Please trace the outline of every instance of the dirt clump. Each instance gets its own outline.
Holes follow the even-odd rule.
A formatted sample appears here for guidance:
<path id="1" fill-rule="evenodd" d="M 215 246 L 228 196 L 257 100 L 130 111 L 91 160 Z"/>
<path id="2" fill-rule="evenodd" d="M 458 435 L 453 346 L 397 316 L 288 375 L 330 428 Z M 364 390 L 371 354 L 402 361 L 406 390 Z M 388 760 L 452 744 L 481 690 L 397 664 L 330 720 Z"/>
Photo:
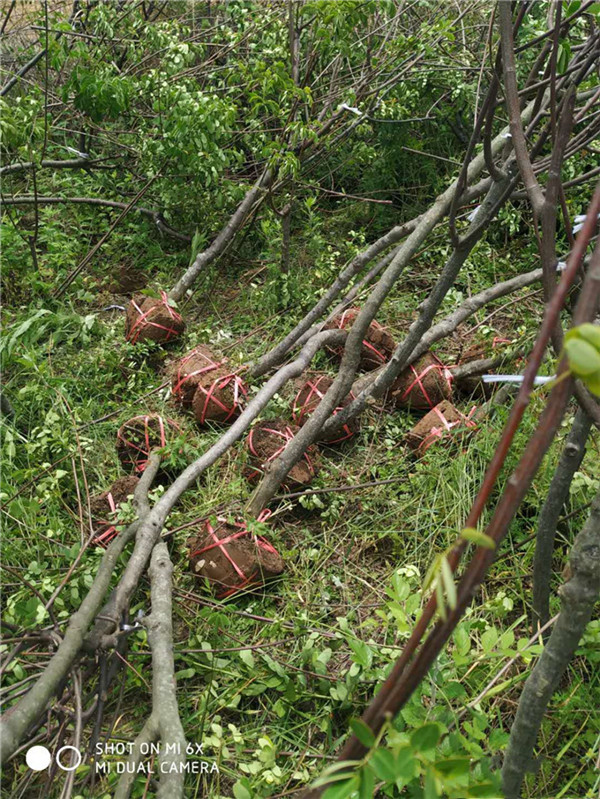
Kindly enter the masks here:
<path id="1" fill-rule="evenodd" d="M 123 424 L 117 432 L 117 452 L 124 469 L 133 470 L 139 473 L 145 470 L 152 449 L 164 447 L 170 434 L 175 434 L 179 432 L 179 428 L 176 423 L 157 414 L 150 414 L 134 417 Z"/>
<path id="2" fill-rule="evenodd" d="M 106 546 L 118 534 L 113 522 L 109 521 L 110 515 L 114 511 L 134 493 L 136 487 L 139 482 L 139 478 L 134 476 L 126 476 L 117 479 L 108 490 L 90 498 L 90 508 L 92 525 L 95 535 L 92 543 Z"/>
<path id="3" fill-rule="evenodd" d="M 126 315 L 126 340 L 134 344 L 141 341 L 154 341 L 164 343 L 171 341 L 177 338 L 184 332 L 185 326 L 181 316 L 169 303 L 168 298 L 165 292 L 161 292 L 160 299 L 145 296 L 140 294 L 134 295 L 127 308 Z"/>
<path id="4" fill-rule="evenodd" d="M 385 364 L 391 357 L 395 349 L 395 343 L 393 338 L 386 328 L 373 320 L 368 328 L 363 342 L 359 364 L 359 370 L 366 371 L 371 371 Z M 360 312 L 360 308 L 349 308 L 325 324 L 324 329 L 345 329 L 351 327 Z M 345 348 L 341 345 L 334 347 L 326 347 L 336 361 L 340 361 Z"/>
<path id="5" fill-rule="evenodd" d="M 246 440 L 246 445 L 249 455 L 249 464 L 244 471 L 246 478 L 251 482 L 257 482 L 269 469 L 271 464 L 283 451 L 299 430 L 298 426 L 289 423 L 284 420 L 269 420 L 261 423 L 252 428 Z M 282 485 L 287 490 L 303 487 L 310 483 L 318 471 L 318 451 L 315 445 L 310 445 L 298 463 L 293 466 L 288 473 Z"/>
<path id="6" fill-rule="evenodd" d="M 421 454 L 425 452 L 435 442 L 446 438 L 459 428 L 474 428 L 476 423 L 453 406 L 451 402 L 445 400 L 438 404 L 417 423 L 406 435 L 406 442 L 410 448 Z"/>
<path id="7" fill-rule="evenodd" d="M 192 571 L 197 577 L 206 579 L 218 597 L 224 597 L 245 589 L 264 584 L 267 580 L 280 575 L 284 570 L 284 563 L 280 555 L 266 539 L 249 531 L 245 522 L 232 522 L 220 517 L 214 526 L 210 520 L 206 520 L 199 534 L 190 538 L 187 543 Z"/>
<path id="8" fill-rule="evenodd" d="M 443 401 L 451 399 L 452 391 L 452 374 L 433 353 L 427 352 L 418 360 L 399 375 L 391 386 L 386 400 L 397 408 L 405 408 L 415 410 L 430 410 Z"/>
<path id="9" fill-rule="evenodd" d="M 218 359 L 207 347 L 200 345 L 171 365 L 169 370 L 171 378 L 173 398 L 185 408 L 191 408 L 195 393 L 201 380 L 205 375 L 215 371 L 222 365 L 223 361 Z"/>
<path id="10" fill-rule="evenodd" d="M 301 427 L 317 407 L 322 399 L 333 383 L 333 379 L 324 374 L 316 374 L 298 383 L 298 391 L 293 403 L 292 416 L 295 422 Z M 358 416 L 344 424 L 341 430 L 323 436 L 320 440 L 329 444 L 337 444 L 352 438 L 357 432 L 359 428 Z M 334 416 L 354 400 L 354 395 L 351 391 L 332 412 Z"/>
<path id="11" fill-rule="evenodd" d="M 223 424 L 232 422 L 240 415 L 247 392 L 246 386 L 240 376 L 231 372 L 224 366 L 198 376 L 198 381 L 192 404 L 193 409 L 196 420 L 199 424 L 203 425 L 209 422 L 214 422 Z"/>

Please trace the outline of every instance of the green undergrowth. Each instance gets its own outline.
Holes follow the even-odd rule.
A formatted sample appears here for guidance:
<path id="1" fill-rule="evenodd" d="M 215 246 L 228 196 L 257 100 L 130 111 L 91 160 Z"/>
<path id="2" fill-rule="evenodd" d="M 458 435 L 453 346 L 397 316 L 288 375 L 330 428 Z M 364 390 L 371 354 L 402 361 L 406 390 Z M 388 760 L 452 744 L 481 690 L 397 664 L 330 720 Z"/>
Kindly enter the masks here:
<path id="1" fill-rule="evenodd" d="M 322 448 L 322 469 L 312 488 L 359 487 L 354 490 L 308 495 L 293 503 L 282 499 L 268 525 L 268 536 L 286 560 L 286 573 L 269 588 L 218 602 L 189 574 L 185 543 L 197 520 L 212 514 L 241 512 L 251 490 L 241 474 L 245 456 L 241 441 L 199 480 L 172 512 L 165 529 L 175 567 L 174 602 L 178 691 L 187 738 L 204 746 L 202 758 L 219 772 L 189 776 L 188 796 L 237 797 L 282 795 L 310 781 L 329 763 L 352 722 L 387 675 L 422 607 L 422 583 L 433 556 L 450 545 L 461 527 L 509 412 L 501 405 L 484 417 L 476 434 L 413 458 L 401 440 L 415 420 L 409 413 L 370 408 L 355 440 L 339 448 Z M 293 319 L 268 317 L 263 300 L 271 296 L 268 281 L 239 283 L 240 266 L 219 274 L 219 294 L 199 291 L 181 307 L 189 322 L 184 342 L 164 351 L 153 345 L 133 346 L 124 341 L 122 313 L 100 309 L 120 297 L 103 287 L 116 246 L 102 260 L 102 278 L 89 276 L 72 299 L 9 306 L 4 345 L 5 389 L 15 408 L 14 423 L 3 423 L 4 565 L 4 620 L 28 630 L 52 623 L 42 604 L 65 579 L 88 533 L 84 497 L 105 490 L 122 472 L 115 450 L 115 430 L 132 415 L 158 411 L 176 420 L 182 431 L 164 454 L 171 469 L 181 469 L 218 439 L 219 428 L 201 429 L 171 404 L 168 385 L 143 398 L 166 380 L 165 363 L 198 342 L 209 344 L 240 364 L 267 350 Z M 498 560 L 438 662 L 383 739 L 399 756 L 375 753 L 361 770 L 363 785 L 395 783 L 385 794 L 415 797 L 441 795 L 453 797 L 498 796 L 498 768 L 518 693 L 541 644 L 528 644 L 531 564 L 536 519 L 572 415 L 571 410 L 513 525 Z M 531 796 L 592 796 L 596 751 L 599 625 L 594 621 L 557 694 L 542 730 L 539 768 Z M 150 655 L 144 631 L 131 633 L 120 706 L 110 699 L 103 728 L 116 713 L 111 742 L 132 740 L 144 722 L 150 701 Z M 559 569 L 597 484 L 598 441 L 594 438 L 584 467 L 575 479 L 569 509 L 575 513 L 560 525 L 557 558 Z M 91 584 L 101 553 L 91 547 L 81 558 L 52 606 L 57 623 L 64 626 Z M 416 296 L 429 284 L 415 264 L 386 304 L 381 318 L 399 336 Z M 534 428 L 545 397 L 538 389 L 515 442 L 515 454 Z M 484 284 L 475 252 L 462 286 L 444 309 Z M 24 655 L 13 660 L 6 683 L 9 689 L 37 670 Z M 272 402 L 264 415 L 288 417 L 295 390 L 289 385 Z M 88 785 L 86 797 L 111 794 L 118 776 L 114 772 Z M 490 351 L 492 338 L 508 330 L 492 323 L 475 331 L 475 340 Z M 324 269 L 322 276 L 310 275 L 301 291 L 312 299 L 331 274 Z M 149 585 L 144 579 L 130 613 L 149 612 Z M 523 338 L 532 338 L 539 313 L 539 302 L 522 318 Z M 480 701 L 476 698 L 509 659 L 515 661 Z M 439 344 L 436 352 L 448 362 L 456 356 L 455 342 Z M 512 275 L 507 255 L 495 254 L 494 269 Z M 458 403 L 465 412 L 483 400 L 464 398 Z M 183 253 L 165 254 L 164 264 L 184 261 Z M 147 774 L 139 774 L 135 795 L 142 797 Z M 133 515 L 127 504 L 118 515 L 123 524 Z M 315 365 L 331 371 L 331 363 L 320 354 Z M 392 479 L 391 484 L 359 488 L 360 484 Z M 335 783 L 326 796 L 348 795 Z M 154 500 L 165 490 L 160 483 L 151 492 Z M 503 480 L 517 460 L 510 455 Z M 105 756 L 114 766 L 123 757 Z"/>

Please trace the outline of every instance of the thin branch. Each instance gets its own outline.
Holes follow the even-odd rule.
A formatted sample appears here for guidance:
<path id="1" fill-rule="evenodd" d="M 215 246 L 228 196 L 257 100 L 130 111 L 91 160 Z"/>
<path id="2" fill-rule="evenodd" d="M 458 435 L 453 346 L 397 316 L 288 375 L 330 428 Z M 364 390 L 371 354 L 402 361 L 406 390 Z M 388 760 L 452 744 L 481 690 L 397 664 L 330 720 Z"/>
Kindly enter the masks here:
<path id="1" fill-rule="evenodd" d="M 174 663 L 172 612 L 172 581 L 173 567 L 166 542 L 158 542 L 153 549 L 149 571 L 151 582 L 151 613 L 144 621 L 152 654 L 152 713 L 134 744 L 128 763 L 137 766 L 144 754 L 141 744 L 160 739 L 158 799 L 179 799 L 183 798 L 186 756 L 186 740 L 178 709 Z M 115 799 L 127 799 L 137 775 L 135 768 L 130 772 L 126 767 L 115 794 Z"/>

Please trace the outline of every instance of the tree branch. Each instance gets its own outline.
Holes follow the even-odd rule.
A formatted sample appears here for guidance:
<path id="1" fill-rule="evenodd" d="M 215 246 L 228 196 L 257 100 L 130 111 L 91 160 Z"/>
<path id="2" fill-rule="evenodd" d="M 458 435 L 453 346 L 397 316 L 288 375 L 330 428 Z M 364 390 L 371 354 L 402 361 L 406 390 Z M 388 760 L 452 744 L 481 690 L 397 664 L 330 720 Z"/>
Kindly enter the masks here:
<path id="1" fill-rule="evenodd" d="M 561 588 L 561 612 L 542 654 L 524 686 L 512 728 L 502 771 L 503 794 L 508 799 L 519 799 L 525 774 L 530 769 L 533 751 L 537 737 L 547 706 L 579 643 L 587 625 L 591 619 L 594 607 L 600 593 L 600 492 L 593 502 L 588 521 L 575 540 L 570 559 L 572 577 Z"/>

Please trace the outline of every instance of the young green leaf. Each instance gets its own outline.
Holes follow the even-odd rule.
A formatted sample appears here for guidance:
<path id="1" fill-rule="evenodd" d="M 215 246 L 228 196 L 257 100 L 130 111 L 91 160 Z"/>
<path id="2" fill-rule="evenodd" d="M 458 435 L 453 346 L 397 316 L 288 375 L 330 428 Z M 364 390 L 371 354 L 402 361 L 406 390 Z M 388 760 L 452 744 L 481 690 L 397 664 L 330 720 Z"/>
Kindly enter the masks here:
<path id="1" fill-rule="evenodd" d="M 460 534 L 462 538 L 479 546 L 489 549 L 495 549 L 496 546 L 494 540 L 489 536 L 481 532 L 474 528 L 464 528 Z"/>
<path id="2" fill-rule="evenodd" d="M 357 718 L 352 718 L 350 721 L 350 726 L 357 739 L 366 747 L 371 748 L 375 743 L 375 736 L 369 727 L 361 720 Z"/>
<path id="3" fill-rule="evenodd" d="M 447 603 L 451 610 L 455 610 L 457 603 L 457 594 L 452 571 L 449 563 L 446 557 L 443 557 L 441 564 L 441 576 L 447 600 Z"/>

